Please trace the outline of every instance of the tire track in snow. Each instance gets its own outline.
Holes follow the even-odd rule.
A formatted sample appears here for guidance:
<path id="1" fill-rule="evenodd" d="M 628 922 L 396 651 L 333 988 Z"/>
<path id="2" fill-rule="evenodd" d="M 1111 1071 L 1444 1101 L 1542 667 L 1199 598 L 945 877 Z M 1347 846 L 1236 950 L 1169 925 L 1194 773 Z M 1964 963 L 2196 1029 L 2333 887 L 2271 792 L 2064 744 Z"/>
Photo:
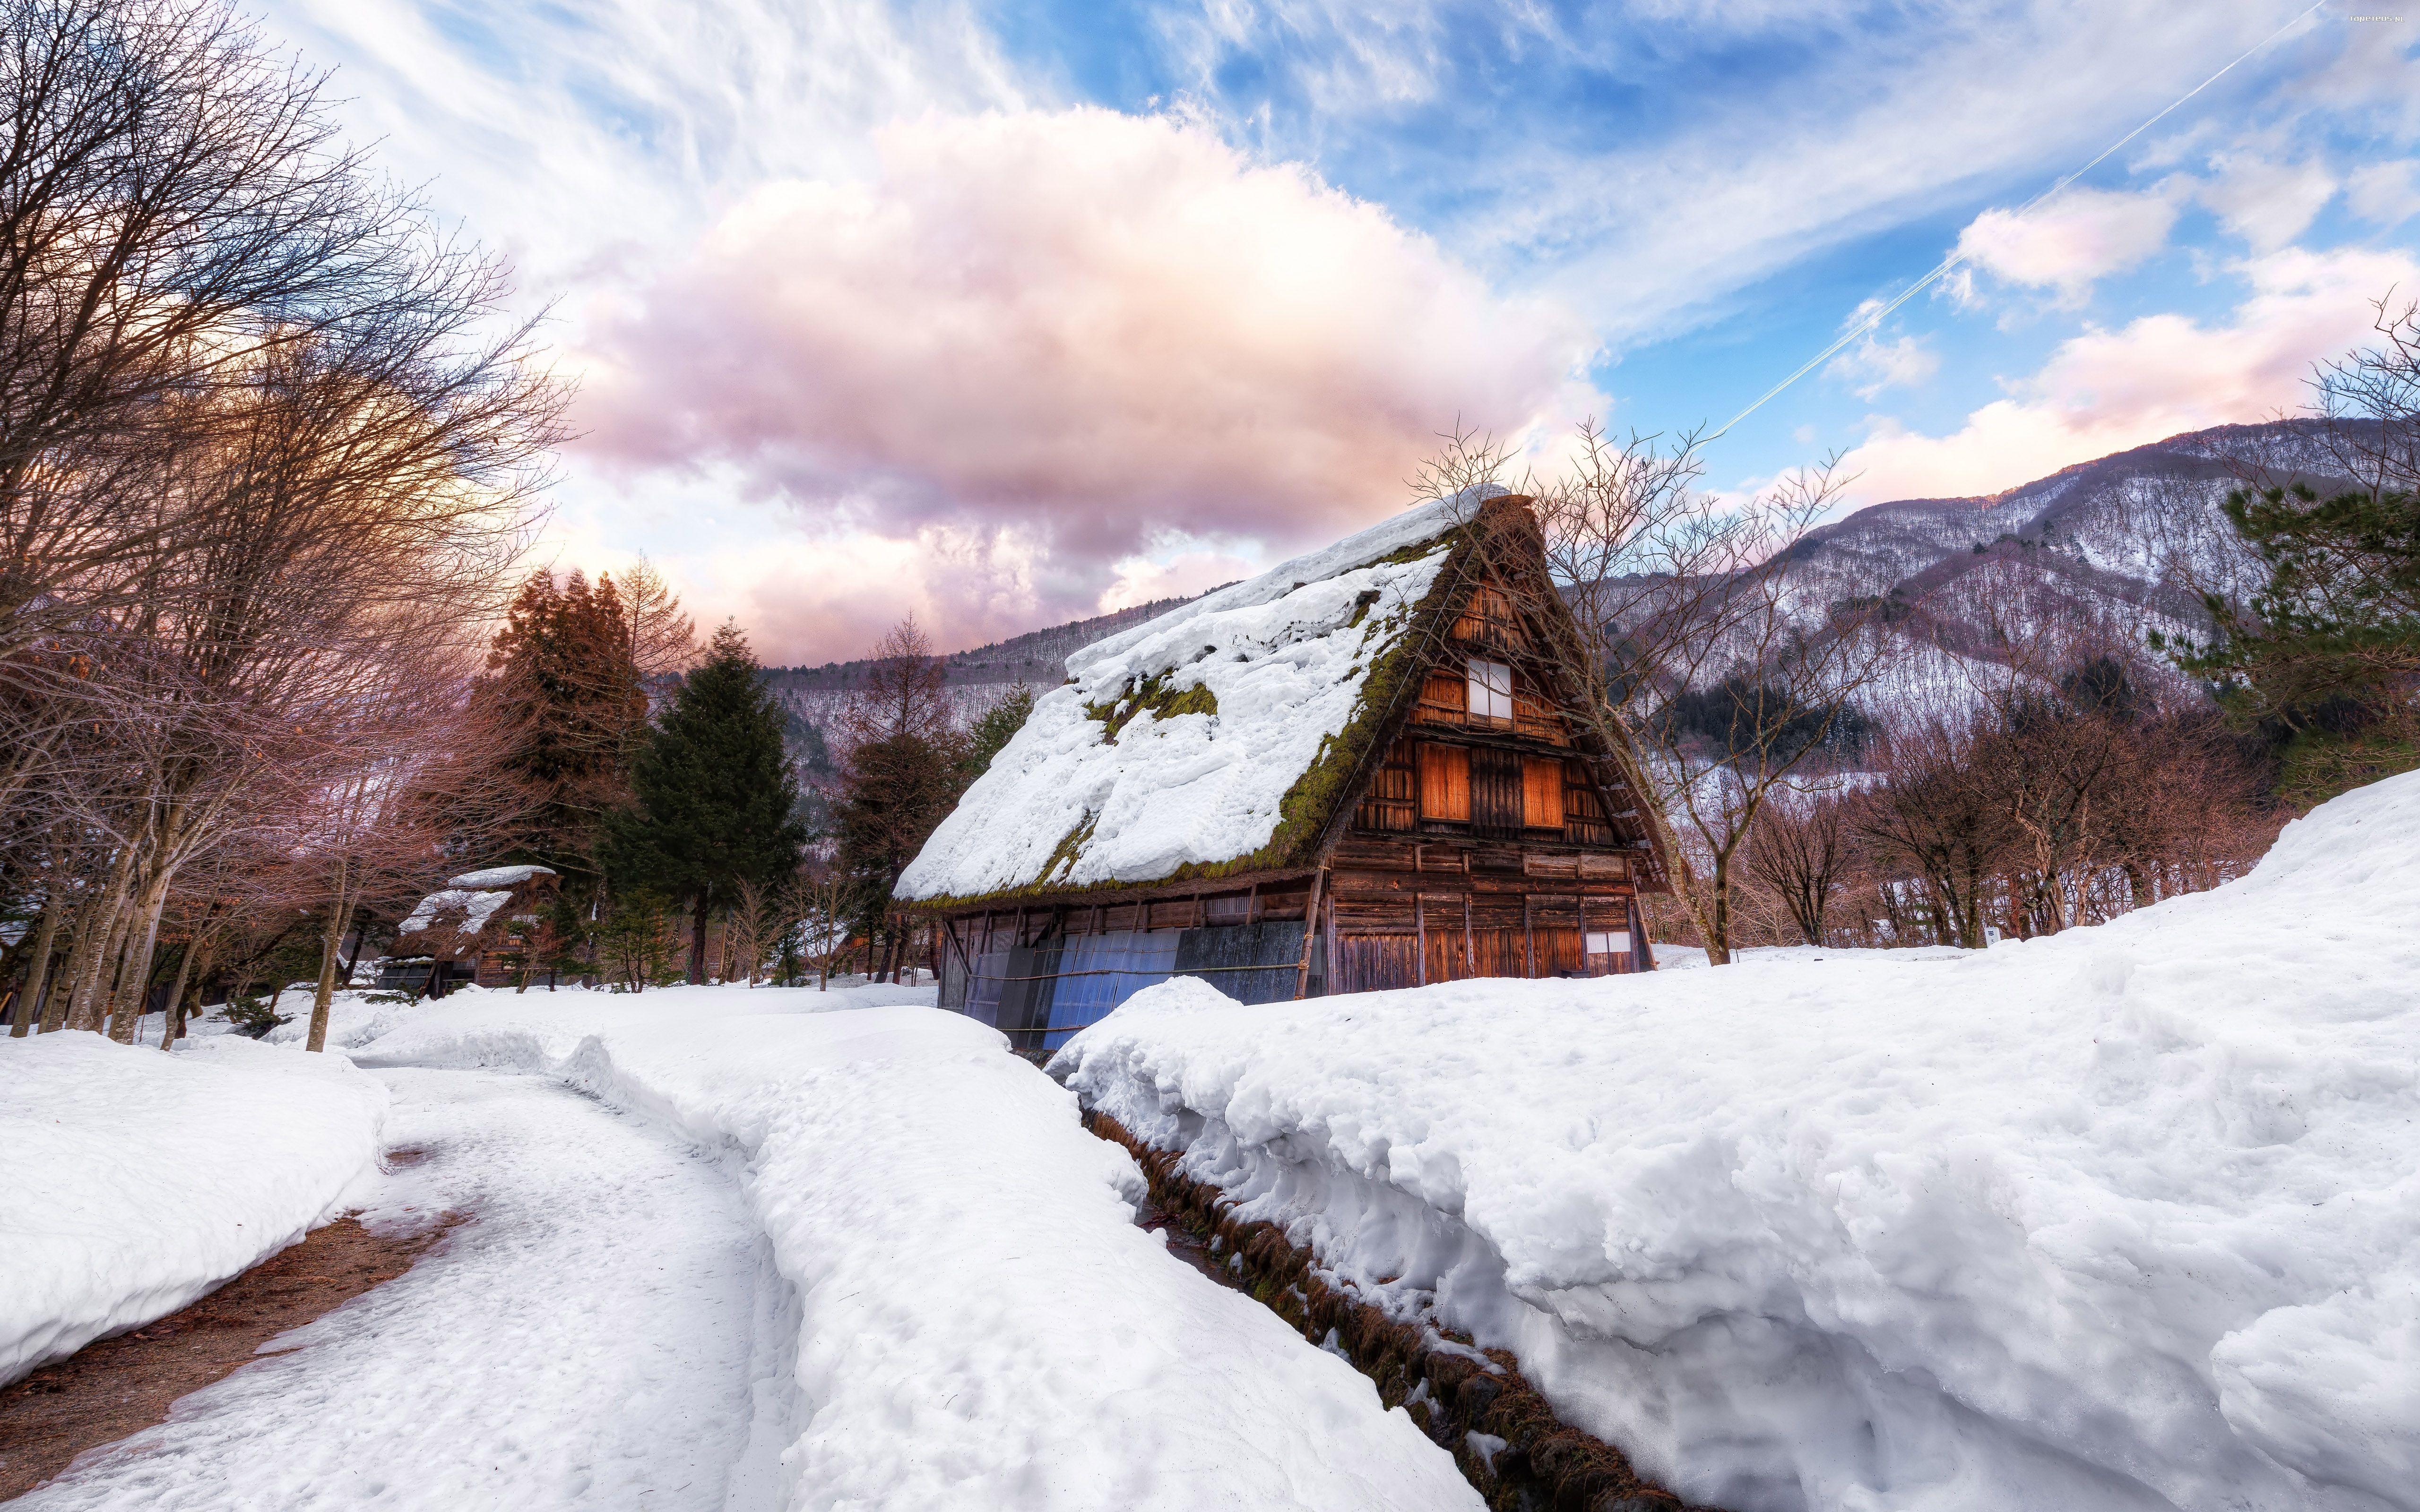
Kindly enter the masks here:
<path id="1" fill-rule="evenodd" d="M 169 1421 L 98 1454 L 13 1506 L 35 1512 L 71 1508 L 292 1509 L 642 1508 L 674 1512 L 723 1507 L 756 1411 L 755 1378 L 779 1365 L 752 1352 L 759 1308 L 780 1305 L 765 1246 L 726 1171 L 709 1155 L 546 1078 L 477 1071 L 403 1069 L 380 1072 L 396 1092 L 389 1140 L 430 1151 L 426 1164 L 394 1176 L 365 1221 L 402 1220 L 443 1207 L 472 1215 L 409 1273 L 271 1343 L 278 1352 L 179 1402 Z M 243 1159 L 237 1149 L 202 1158 Z"/>

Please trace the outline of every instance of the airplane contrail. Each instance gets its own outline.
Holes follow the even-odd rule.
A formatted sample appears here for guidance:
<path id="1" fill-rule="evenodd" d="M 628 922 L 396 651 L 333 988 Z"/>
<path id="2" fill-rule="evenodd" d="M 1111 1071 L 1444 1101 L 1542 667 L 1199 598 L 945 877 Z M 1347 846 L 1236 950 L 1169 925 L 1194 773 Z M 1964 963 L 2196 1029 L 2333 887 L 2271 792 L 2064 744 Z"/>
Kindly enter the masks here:
<path id="1" fill-rule="evenodd" d="M 1820 366 L 1854 340 L 1869 332 L 1916 294 L 1934 284 L 1967 258 L 1963 252 L 1956 249 L 1915 284 L 1856 323 L 1813 358 L 1775 385 L 1704 440 L 1714 440 L 1815 368 Z M 2056 195 L 2086 173 L 2226 75 L 2324 7 L 2328 0 L 2318 1 L 2077 169 L 2068 174 L 2013 212 L 2021 217 Z"/>

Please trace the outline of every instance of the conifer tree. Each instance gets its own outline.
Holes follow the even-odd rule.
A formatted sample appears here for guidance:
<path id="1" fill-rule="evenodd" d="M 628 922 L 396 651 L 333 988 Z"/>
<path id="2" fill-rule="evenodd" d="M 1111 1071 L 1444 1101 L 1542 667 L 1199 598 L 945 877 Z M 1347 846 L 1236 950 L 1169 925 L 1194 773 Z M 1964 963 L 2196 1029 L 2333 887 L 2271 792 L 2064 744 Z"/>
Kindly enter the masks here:
<path id="1" fill-rule="evenodd" d="M 628 635 L 619 594 L 609 576 L 593 590 L 577 570 L 559 587 L 550 572 L 534 572 L 516 595 L 489 659 L 490 676 L 480 694 L 495 702 L 513 741 L 500 764 L 521 782 L 527 798 L 517 853 L 575 878 L 594 878 L 599 825 L 604 814 L 627 802 L 630 763 L 644 736 L 647 703 L 639 668 L 628 654 Z"/>
<path id="2" fill-rule="evenodd" d="M 806 837 L 795 815 L 799 789 L 783 745 L 784 715 L 766 687 L 743 632 L 728 622 L 714 634 L 705 661 L 686 676 L 630 768 L 634 806 L 608 816 L 605 852 L 608 872 L 615 881 L 651 887 L 686 903 L 691 918 L 690 981 L 704 980 L 706 930 L 713 911 L 736 900 L 741 882 L 768 888 L 797 867 Z"/>
<path id="3" fill-rule="evenodd" d="M 1021 729 L 1031 714 L 1036 698 L 1035 690 L 1020 679 L 1012 685 L 974 720 L 967 734 L 961 767 L 962 781 L 968 786 L 985 774 L 997 755 Z"/>

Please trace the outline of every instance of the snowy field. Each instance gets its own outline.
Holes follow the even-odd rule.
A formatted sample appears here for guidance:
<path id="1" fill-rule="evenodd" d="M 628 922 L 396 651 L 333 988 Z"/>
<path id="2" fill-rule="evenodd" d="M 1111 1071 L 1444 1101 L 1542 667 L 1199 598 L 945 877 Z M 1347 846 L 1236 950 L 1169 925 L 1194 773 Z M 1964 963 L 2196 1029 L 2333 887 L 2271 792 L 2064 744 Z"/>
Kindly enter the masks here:
<path id="1" fill-rule="evenodd" d="M 375 1180 L 387 1088 L 338 1058 L 292 1056 L 229 1036 L 212 1037 L 173 1056 L 117 1045 L 92 1032 L 64 1031 L 21 1039 L 0 1037 L 0 1146 L 8 1164 L 6 1201 L 0 1201 L 0 1383 L 12 1380 L 98 1337 L 134 1327 L 179 1308 L 338 1213 Z"/>
<path id="2" fill-rule="evenodd" d="M 929 1007 L 931 987 L 842 991 L 679 988 L 644 994 L 465 992 L 430 1006 L 339 999 L 331 1041 L 393 1092 L 392 1141 L 428 1151 L 428 1162 L 390 1175 L 367 1199 L 373 1223 L 441 1207 L 470 1214 L 411 1273 L 273 1344 L 282 1353 L 181 1401 L 173 1421 L 85 1462 L 23 1506 L 620 1508 L 1479 1508 L 1450 1460 L 1344 1363 L 1304 1343 L 1263 1306 L 1206 1282 L 1131 1222 L 1140 1177 L 1125 1152 L 1081 1132 L 1073 1096 L 1005 1051 L 997 1032 Z M 240 1048 L 254 1057 L 318 1061 L 274 1043 Z M 194 1057 L 108 1048 L 172 1066 Z"/>
<path id="3" fill-rule="evenodd" d="M 2420 1507 L 2420 773 L 2349 795 L 2290 826 L 2252 876 L 2098 927 L 1943 960 L 1900 952 L 1780 952 L 1736 966 L 1575 982 L 1471 982 L 1294 1004 L 1237 1007 L 1193 980 L 1152 989 L 1072 1041 L 1053 1068 L 1085 1097 L 1314 1249 L 1338 1275 L 1403 1315 L 1428 1312 L 1514 1350 L 1559 1410 L 1687 1495 L 1742 1511 Z"/>

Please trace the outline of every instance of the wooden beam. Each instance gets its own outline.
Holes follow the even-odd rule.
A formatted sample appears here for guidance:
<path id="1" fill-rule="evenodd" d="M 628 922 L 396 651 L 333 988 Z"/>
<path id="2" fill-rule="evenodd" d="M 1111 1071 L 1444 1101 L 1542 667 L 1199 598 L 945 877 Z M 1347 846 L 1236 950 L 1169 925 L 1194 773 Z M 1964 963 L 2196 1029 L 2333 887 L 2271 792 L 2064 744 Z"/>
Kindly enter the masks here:
<path id="1" fill-rule="evenodd" d="M 1417 889 L 1414 898 L 1414 913 L 1416 946 L 1416 985 L 1427 985 L 1426 969 L 1424 911 L 1423 899 Z"/>
<path id="2" fill-rule="evenodd" d="M 1311 887 L 1307 903 L 1304 920 L 1305 930 L 1297 973 L 1297 981 L 1295 998 L 1298 1000 L 1307 996 L 1308 971 L 1313 941 L 1317 934 L 1319 906 L 1321 902 L 1326 873 L 1324 870 L 1312 875 Z"/>

